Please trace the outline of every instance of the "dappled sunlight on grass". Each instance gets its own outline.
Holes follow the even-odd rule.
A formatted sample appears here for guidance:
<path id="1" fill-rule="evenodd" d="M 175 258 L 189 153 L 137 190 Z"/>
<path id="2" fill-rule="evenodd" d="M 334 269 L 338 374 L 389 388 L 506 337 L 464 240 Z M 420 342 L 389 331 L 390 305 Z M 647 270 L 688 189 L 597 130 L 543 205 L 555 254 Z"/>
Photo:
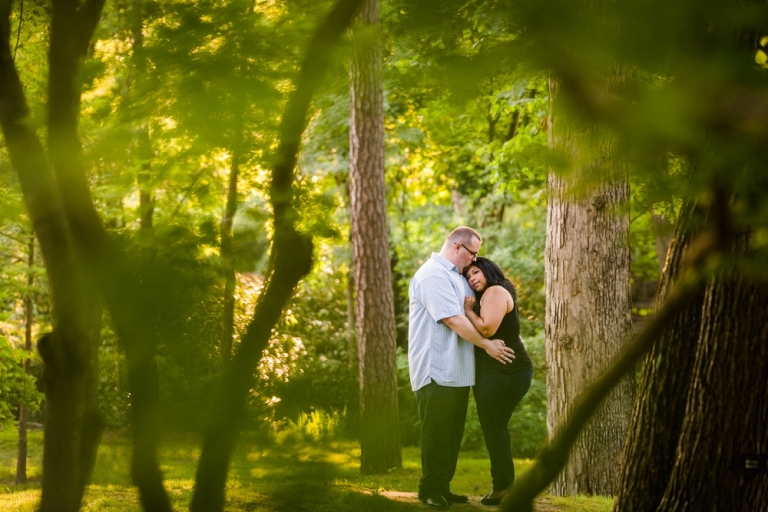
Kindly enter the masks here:
<path id="1" fill-rule="evenodd" d="M 138 498 L 138 493 L 136 489 L 130 486 L 114 485 L 92 485 L 87 488 L 83 501 L 82 511 L 141 511 Z"/>
<path id="2" fill-rule="evenodd" d="M 613 506 L 614 498 L 606 496 L 589 496 L 579 495 L 575 497 L 565 497 L 545 496 L 538 499 L 543 503 L 552 506 L 551 510 L 567 510 L 570 512 L 597 512 L 610 511 Z"/>
<path id="3" fill-rule="evenodd" d="M 0 496 L 0 509 L 7 512 L 34 512 L 39 501 L 41 492 L 40 489 L 30 489 L 18 491 L 12 490 L 14 488 L 5 488 Z"/>
<path id="4" fill-rule="evenodd" d="M 388 491 L 416 492 L 421 472 L 419 451 L 417 447 L 403 447 L 403 467 L 380 475 L 359 475 L 360 448 L 358 442 L 340 441 L 322 444 L 302 443 L 266 446 L 253 442 L 246 437 L 240 442 L 232 460 L 226 486 L 226 512 L 310 511 L 331 512 L 394 512 L 424 510 L 421 504 L 391 500 L 379 494 Z M 129 475 L 131 450 L 129 437 L 109 433 L 104 438 L 99 450 L 93 485 L 87 487 L 82 510 L 90 512 L 121 511 L 140 511 L 138 492 L 131 484 Z M 187 511 L 192 495 L 200 450 L 198 438 L 179 436 L 164 442 L 160 448 L 160 459 L 166 479 L 164 483 L 175 512 Z M 11 432 L 0 432 L 0 472 L 6 479 L 0 486 L 0 510 L 12 512 L 34 512 L 40 496 L 39 482 L 16 487 L 12 482 L 15 465 L 15 446 Z M 475 452 L 462 452 L 452 486 L 454 492 L 477 496 L 484 494 L 490 489 L 489 462 L 486 455 Z M 537 510 L 548 512 L 608 512 L 612 505 L 612 498 L 558 498 L 543 496 L 537 500 Z M 32 443 L 29 466 L 39 473 L 42 437 L 38 434 Z M 514 460 L 519 475 L 530 467 L 531 460 Z"/>
<path id="5" fill-rule="evenodd" d="M 15 476 L 17 457 L 17 448 L 18 440 L 16 428 L 9 426 L 0 429 L 0 486 L 13 485 L 15 481 Z M 28 441 L 27 479 L 30 485 L 34 485 L 40 481 L 42 470 L 40 462 L 42 457 L 42 430 L 36 429 L 32 429 L 27 432 Z"/>

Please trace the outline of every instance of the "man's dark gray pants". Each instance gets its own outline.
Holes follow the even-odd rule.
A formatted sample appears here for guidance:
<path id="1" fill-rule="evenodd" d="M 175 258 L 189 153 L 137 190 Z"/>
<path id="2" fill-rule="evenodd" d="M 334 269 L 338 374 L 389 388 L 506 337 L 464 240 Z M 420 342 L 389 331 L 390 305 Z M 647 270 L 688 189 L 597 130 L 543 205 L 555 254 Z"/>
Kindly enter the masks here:
<path id="1" fill-rule="evenodd" d="M 420 447 L 422 467 L 422 475 L 419 486 L 419 498 L 423 500 L 436 495 L 441 495 L 447 498 L 450 490 L 450 483 L 455 473 L 467 412 L 469 387 L 448 387 L 439 385 L 433 382 L 419 389 L 415 393 L 421 424 Z"/>

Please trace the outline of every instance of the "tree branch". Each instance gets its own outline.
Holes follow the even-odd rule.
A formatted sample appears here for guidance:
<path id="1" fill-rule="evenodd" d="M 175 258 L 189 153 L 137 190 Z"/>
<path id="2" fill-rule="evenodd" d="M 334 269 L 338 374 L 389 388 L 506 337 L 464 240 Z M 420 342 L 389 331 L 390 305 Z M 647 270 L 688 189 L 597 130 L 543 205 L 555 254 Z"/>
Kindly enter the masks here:
<path id="1" fill-rule="evenodd" d="M 312 95 L 320 79 L 327 70 L 332 53 L 329 49 L 333 48 L 363 0 L 339 0 L 316 31 L 309 44 L 301 66 L 301 70 L 295 81 L 295 88 L 286 105 L 280 128 L 280 142 L 276 155 L 276 162 L 274 166 L 271 193 L 271 198 L 274 208 L 276 222 L 293 222 L 289 211 L 292 198 L 292 183 L 301 137 L 307 122 L 307 114 Z"/>
<path id="2" fill-rule="evenodd" d="M 226 475 L 244 411 L 248 392 L 254 382 L 253 372 L 269 340 L 273 328 L 301 278 L 311 270 L 313 246 L 311 236 L 297 232 L 295 224 L 296 213 L 292 205 L 294 174 L 301 137 L 307 122 L 307 115 L 312 95 L 328 67 L 333 49 L 363 0 L 339 0 L 316 31 L 310 42 L 292 93 L 287 102 L 280 129 L 280 141 L 272 174 L 271 197 L 274 219 L 274 238 L 271 258 L 272 266 L 264 291 L 259 298 L 255 313 L 224 376 L 218 398 L 211 409 L 196 477 L 195 489 L 190 508 L 191 512 L 218 512 L 223 510 Z"/>
<path id="3" fill-rule="evenodd" d="M 106 0 L 85 0 L 84 4 L 78 10 L 79 24 L 82 28 L 81 37 L 81 42 L 80 42 L 82 54 L 85 55 L 89 44 L 94 34 L 102 13 Z"/>
<path id="4" fill-rule="evenodd" d="M 20 0 L 19 22 L 17 30 L 17 34 L 16 41 L 13 52 L 13 61 L 15 61 L 20 40 L 21 31 L 23 24 L 23 14 L 24 0 Z"/>

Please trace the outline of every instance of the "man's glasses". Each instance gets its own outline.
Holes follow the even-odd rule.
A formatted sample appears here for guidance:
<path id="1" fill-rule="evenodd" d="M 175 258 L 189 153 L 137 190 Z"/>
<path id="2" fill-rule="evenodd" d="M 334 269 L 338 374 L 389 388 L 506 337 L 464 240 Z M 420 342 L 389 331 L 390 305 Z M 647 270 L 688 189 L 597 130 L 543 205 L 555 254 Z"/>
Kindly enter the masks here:
<path id="1" fill-rule="evenodd" d="M 477 257 L 478 253 L 471 250 L 462 243 L 459 243 L 459 245 L 469 252 L 472 256 L 473 259 Z"/>

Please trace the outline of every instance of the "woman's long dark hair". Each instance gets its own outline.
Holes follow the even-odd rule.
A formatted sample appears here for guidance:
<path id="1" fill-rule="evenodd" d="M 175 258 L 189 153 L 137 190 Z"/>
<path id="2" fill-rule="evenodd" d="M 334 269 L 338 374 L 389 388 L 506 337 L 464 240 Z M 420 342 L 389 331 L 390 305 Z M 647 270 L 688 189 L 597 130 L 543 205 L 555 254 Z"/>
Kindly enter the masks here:
<path id="1" fill-rule="evenodd" d="M 514 286 L 504 275 L 500 267 L 494 262 L 484 257 L 478 256 L 475 261 L 473 261 L 467 269 L 467 273 L 472 266 L 478 267 L 485 276 L 487 283 L 487 287 L 498 285 L 509 291 L 513 299 L 517 302 L 516 290 Z M 478 302 L 482 295 L 482 291 L 481 293 L 476 292 L 476 297 Z"/>

